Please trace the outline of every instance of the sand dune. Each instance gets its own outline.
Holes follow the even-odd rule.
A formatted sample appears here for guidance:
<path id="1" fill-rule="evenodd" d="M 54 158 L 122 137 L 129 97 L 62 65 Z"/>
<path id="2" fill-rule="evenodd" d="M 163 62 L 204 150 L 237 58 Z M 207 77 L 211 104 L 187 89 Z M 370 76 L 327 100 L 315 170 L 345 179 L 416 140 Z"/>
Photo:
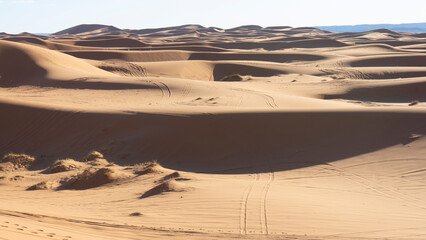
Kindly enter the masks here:
<path id="1" fill-rule="evenodd" d="M 89 40 L 82 40 L 76 41 L 75 40 L 74 45 L 81 46 L 86 46 L 105 47 L 144 47 L 148 45 L 142 42 L 135 39 L 127 38 L 112 38 L 114 39 L 109 39 Z"/>
<path id="2" fill-rule="evenodd" d="M 64 51 L 64 53 L 80 58 L 86 59 L 97 60 L 119 60 L 131 62 L 148 62 L 163 61 L 184 60 L 188 60 L 191 52 L 183 51 L 172 50 L 148 51 L 113 51 L 103 50 L 81 51 Z"/>
<path id="3" fill-rule="evenodd" d="M 279 50 L 291 48 L 315 48 L 336 47 L 340 47 L 347 46 L 347 44 L 341 42 L 336 40 L 330 39 L 306 39 L 302 37 L 300 39 L 296 38 L 286 38 L 274 39 L 273 41 L 269 42 L 264 41 L 260 42 L 241 42 L 219 43 L 213 43 L 212 46 L 217 46 L 222 48 L 233 49 L 257 49 L 261 48 L 267 50 Z"/>
<path id="4" fill-rule="evenodd" d="M 17 86 L 24 85 L 27 81 L 31 81 L 30 85 L 36 85 L 42 81 L 59 78 L 66 78 L 70 79 L 74 78 L 78 78 L 82 76 L 108 76 L 109 73 L 101 70 L 90 65 L 81 60 L 62 53 L 24 44 L 7 42 L 8 41 L 0 41 L 0 69 L 2 78 L 1 83 L 2 86 Z"/>
<path id="5" fill-rule="evenodd" d="M 420 79 L 416 81 L 406 82 L 395 82 L 384 84 L 369 84 L 365 86 L 361 86 L 350 89 L 349 91 L 343 94 L 331 95 L 327 97 L 337 98 L 352 99 L 356 99 L 365 101 L 382 102 L 409 102 L 417 100 L 420 101 L 425 101 L 426 96 L 424 94 L 426 87 L 426 83 Z"/>
<path id="6" fill-rule="evenodd" d="M 13 36 L 11 37 L 3 38 L 3 40 L 22 43 L 31 44 L 41 47 L 42 47 L 54 50 L 80 50 L 84 49 L 89 50 L 94 50 L 99 49 L 98 47 L 94 48 L 93 47 L 89 47 L 79 46 L 73 45 L 73 41 L 62 41 L 58 42 L 54 40 L 42 39 L 38 37 L 18 36 Z"/>
<path id="7" fill-rule="evenodd" d="M 426 237 L 425 169 L 426 143 L 426 70 L 425 39 L 423 34 L 403 33 L 382 29 L 358 33 L 335 33 L 312 28 L 242 26 L 230 29 L 192 25 L 136 30 L 89 24 L 76 26 L 45 37 L 24 33 L 16 35 L 0 33 L 0 152 L 0 239 L 326 239 L 336 240 L 363 239 L 420 240 Z"/>
<path id="8" fill-rule="evenodd" d="M 425 61 L 426 57 L 426 54 L 410 54 L 404 55 L 400 55 L 386 56 L 380 56 L 366 57 L 362 59 L 357 59 L 349 64 L 353 67 L 358 67 L 379 66 L 388 66 L 397 67 L 402 66 L 419 67 L 423 67 L 426 65 Z"/>

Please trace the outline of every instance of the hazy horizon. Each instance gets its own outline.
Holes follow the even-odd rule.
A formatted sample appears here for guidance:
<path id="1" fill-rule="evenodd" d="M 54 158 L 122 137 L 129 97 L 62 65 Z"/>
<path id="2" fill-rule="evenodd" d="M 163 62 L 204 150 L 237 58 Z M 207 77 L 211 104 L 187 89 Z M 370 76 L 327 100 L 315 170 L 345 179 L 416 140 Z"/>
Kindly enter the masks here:
<path id="1" fill-rule="evenodd" d="M 362 0 L 355 3 L 348 3 L 335 0 L 315 1 L 309 0 L 293 1 L 268 0 L 260 2 L 251 0 L 247 1 L 237 0 L 233 1 L 217 0 L 214 4 L 191 0 L 176 1 L 172 0 L 165 0 L 160 2 L 148 1 L 124 0 L 119 2 L 110 0 L 74 1 L 56 0 L 0 0 L 0 32 L 17 33 L 25 32 L 40 33 L 52 33 L 81 24 L 99 24 L 112 25 L 122 29 L 136 29 L 153 28 L 191 24 L 198 24 L 207 27 L 212 26 L 226 29 L 243 25 L 280 26 L 302 27 L 371 24 L 393 24 L 426 22 L 426 18 L 422 12 L 426 6 L 426 2 L 417 0 L 408 0 L 402 4 L 391 4 L 387 1 L 370 1 Z"/>

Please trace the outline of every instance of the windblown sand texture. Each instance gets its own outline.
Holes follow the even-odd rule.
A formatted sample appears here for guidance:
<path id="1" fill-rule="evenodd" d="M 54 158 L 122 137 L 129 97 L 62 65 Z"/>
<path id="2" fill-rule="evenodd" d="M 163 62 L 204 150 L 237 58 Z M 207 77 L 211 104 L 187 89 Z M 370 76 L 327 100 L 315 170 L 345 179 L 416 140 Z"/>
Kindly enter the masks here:
<path id="1" fill-rule="evenodd" d="M 244 26 L 228 29 L 190 25 L 157 29 L 125 30 L 103 25 L 80 25 L 46 37 L 25 33 L 17 35 L 0 34 L 0 156 L 0 200 L 0 239 L 262 239 L 340 239 L 426 239 L 426 49 L 426 35 L 395 32 L 383 29 L 357 33 L 336 33 L 307 28 Z"/>

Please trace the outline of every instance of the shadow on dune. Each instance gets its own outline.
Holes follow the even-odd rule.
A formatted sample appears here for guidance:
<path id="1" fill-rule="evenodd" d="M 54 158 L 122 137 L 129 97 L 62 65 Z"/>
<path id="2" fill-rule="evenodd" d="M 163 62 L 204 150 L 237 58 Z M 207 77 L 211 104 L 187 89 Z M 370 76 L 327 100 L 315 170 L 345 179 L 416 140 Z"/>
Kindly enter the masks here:
<path id="1" fill-rule="evenodd" d="M 151 47 L 139 48 L 134 48 L 129 50 L 133 51 L 135 50 L 144 51 L 163 50 L 181 50 L 188 51 L 207 52 L 226 52 L 229 50 L 217 47 L 213 47 L 206 45 L 181 45 L 183 46 L 168 44 L 166 45 L 152 45 Z"/>
<path id="2" fill-rule="evenodd" d="M 406 102 L 408 103 L 414 100 L 426 101 L 426 82 L 419 82 L 415 83 L 403 83 L 387 86 L 377 86 L 358 88 L 353 89 L 345 93 L 341 94 L 335 94 L 325 95 L 323 99 L 342 99 L 361 100 L 366 101 L 389 102 Z"/>
<path id="3" fill-rule="evenodd" d="M 159 163 L 168 168 L 185 171 L 213 173 L 245 173 L 275 171 L 282 171 L 310 166 L 338 160 L 374 151 L 394 145 L 407 143 L 410 134 L 426 134 L 426 114 L 413 112 L 375 112 L 371 111 L 341 112 L 270 112 L 206 115 L 190 115 L 178 116 L 136 113 L 130 114 L 111 114 L 72 112 L 65 112 L 1 103 L 0 111 L 7 114 L 8 118 L 1 118 L 0 154 L 11 152 L 22 152 L 37 156 L 44 154 L 49 164 L 57 159 L 69 158 L 80 159 L 92 150 L 99 150 L 110 160 L 118 164 L 133 164 L 156 159 Z"/>
<path id="4" fill-rule="evenodd" d="M 158 89 L 158 86 L 153 84 L 145 83 L 134 84 L 130 83 L 111 82 L 93 81 L 97 79 L 95 78 L 77 78 L 79 79 L 63 80 L 59 80 L 45 79 L 39 80 L 33 79 L 33 81 L 18 82 L 8 81 L 2 82 L 0 78 L 0 87 L 8 88 L 13 87 L 25 86 L 48 87 L 54 88 L 73 89 L 79 89 L 102 90 L 118 90 L 141 89 Z M 87 81 L 91 79 L 92 81 Z"/>
<path id="5" fill-rule="evenodd" d="M 116 37 L 117 38 L 109 39 L 86 40 L 80 40 L 73 43 L 77 46 L 101 47 L 145 47 L 149 45 L 136 39 Z"/>
<path id="6" fill-rule="evenodd" d="M 286 74 L 287 72 L 283 70 L 278 70 L 259 67 L 245 65 L 241 64 L 236 64 L 228 63 L 226 64 L 216 64 L 213 71 L 213 75 L 214 81 L 219 81 L 225 77 L 234 74 L 255 76 L 256 77 L 267 77 L 274 76 L 280 74 Z"/>
<path id="7" fill-rule="evenodd" d="M 382 57 L 367 57 L 363 59 L 359 60 L 352 61 L 348 64 L 353 67 L 397 67 L 401 66 L 412 67 L 422 67 L 426 66 L 426 54 L 420 54 L 416 55 L 412 54 L 413 55 L 390 55 Z"/>
<path id="8" fill-rule="evenodd" d="M 296 61 L 314 61 L 323 60 L 327 58 L 321 55 L 309 54 L 278 53 L 229 53 L 231 54 L 225 53 L 205 53 L 195 52 L 190 55 L 189 60 L 241 60 L 262 61 L 266 61 L 282 63 L 286 63 Z"/>
<path id="9" fill-rule="evenodd" d="M 45 46 L 46 44 L 46 42 L 44 40 L 37 37 L 19 36 L 15 36 L 17 37 L 10 37 L 4 38 L 1 40 L 16 42 L 27 43 L 34 44 L 42 46 Z"/>
<path id="10" fill-rule="evenodd" d="M 191 52 L 174 50 L 150 51 L 116 51 L 94 50 L 88 51 L 84 50 L 82 51 L 64 51 L 62 52 L 78 58 L 97 60 L 107 60 L 116 59 L 132 62 L 146 62 L 169 61 L 196 60 L 209 60 L 213 61 L 224 60 L 239 60 L 262 61 L 267 61 L 281 63 L 287 63 L 297 61 L 316 61 L 325 59 L 328 57 L 318 54 L 274 53 L 231 53 L 209 52 Z"/>
<path id="11" fill-rule="evenodd" d="M 43 68 L 38 65 L 36 61 L 33 60 L 31 56 L 26 53 L 25 51 L 21 51 L 15 48 L 6 46 L 0 49 L 0 84 L 3 85 L 13 84 L 17 84 L 30 78 L 43 78 L 47 75 L 47 71 Z"/>
<path id="12" fill-rule="evenodd" d="M 386 44 L 395 47 L 399 47 L 403 46 L 412 45 L 420 43 L 419 41 L 410 41 L 392 40 L 384 40 L 374 41 L 368 40 L 366 41 L 357 41 L 354 43 L 359 44 Z"/>

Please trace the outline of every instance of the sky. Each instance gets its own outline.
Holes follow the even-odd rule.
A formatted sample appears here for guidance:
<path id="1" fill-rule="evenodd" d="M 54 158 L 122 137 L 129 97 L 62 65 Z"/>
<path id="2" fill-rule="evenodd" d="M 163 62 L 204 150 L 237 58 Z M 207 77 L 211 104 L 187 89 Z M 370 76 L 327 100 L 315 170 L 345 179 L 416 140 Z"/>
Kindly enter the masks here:
<path id="1" fill-rule="evenodd" d="M 354 0 L 350 1 L 340 0 L 209 0 L 71 0 L 0 0 L 0 32 L 17 33 L 23 32 L 40 33 L 53 33 L 80 24 L 102 24 L 111 25 L 125 29 L 138 29 L 175 26 L 186 24 L 199 24 L 206 27 L 213 26 L 223 28 L 230 28 L 242 25 L 279 26 L 294 26 L 292 27 L 340 25 L 426 22 L 426 15 L 424 11 L 426 7 L 426 0 L 386 0 Z"/>

